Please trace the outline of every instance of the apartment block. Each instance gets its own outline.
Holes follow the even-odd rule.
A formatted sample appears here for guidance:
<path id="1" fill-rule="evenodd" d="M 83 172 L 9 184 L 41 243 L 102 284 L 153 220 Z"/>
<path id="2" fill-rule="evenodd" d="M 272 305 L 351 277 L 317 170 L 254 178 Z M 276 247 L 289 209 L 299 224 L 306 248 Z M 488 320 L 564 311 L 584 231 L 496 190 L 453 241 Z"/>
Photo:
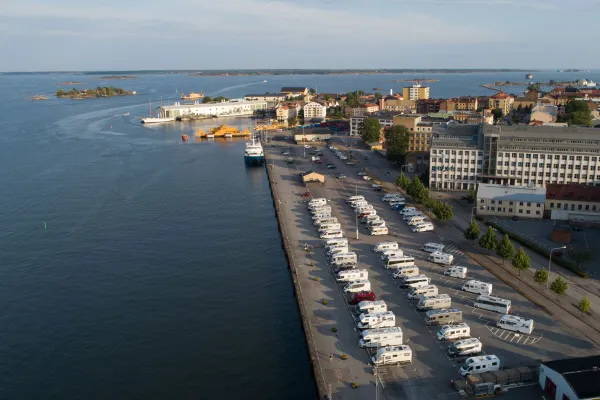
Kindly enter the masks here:
<path id="1" fill-rule="evenodd" d="M 418 82 L 410 87 L 403 87 L 403 98 L 408 100 L 412 100 L 414 101 L 422 99 L 429 99 L 430 93 L 430 88 L 426 86 L 421 86 Z"/>
<path id="2" fill-rule="evenodd" d="M 393 124 L 393 120 L 394 116 L 400 114 L 396 112 L 378 112 L 374 114 L 369 116 L 354 117 L 350 118 L 350 136 L 359 136 L 361 128 L 363 121 L 367 118 L 376 118 L 379 122 L 382 128 L 391 127 Z"/>
<path id="3" fill-rule="evenodd" d="M 326 114 L 327 108 L 323 105 L 319 103 L 315 102 L 310 102 L 305 104 L 303 109 L 304 109 L 304 120 L 319 119 L 326 119 Z"/>
<path id="4" fill-rule="evenodd" d="M 416 101 L 416 112 L 420 114 L 436 113 L 440 112 L 442 106 L 446 100 L 436 99 L 420 99 Z"/>
<path id="5" fill-rule="evenodd" d="M 433 124 L 424 122 L 422 122 L 422 116 L 418 115 L 398 115 L 393 118 L 393 125 L 399 125 L 407 127 L 410 132 L 408 151 L 411 152 L 428 152 L 433 128 Z"/>
<path id="6" fill-rule="evenodd" d="M 501 91 L 494 95 L 489 98 L 489 107 L 492 109 L 499 109 L 503 111 L 503 115 L 507 115 L 511 112 L 513 105 L 514 101 L 514 97 L 502 91 Z"/>
<path id="7" fill-rule="evenodd" d="M 546 188 L 507 186 L 482 183 L 478 185 L 477 194 L 476 211 L 477 215 L 485 216 L 514 217 L 534 218 L 541 219 L 544 215 L 544 209 L 546 197 Z"/>

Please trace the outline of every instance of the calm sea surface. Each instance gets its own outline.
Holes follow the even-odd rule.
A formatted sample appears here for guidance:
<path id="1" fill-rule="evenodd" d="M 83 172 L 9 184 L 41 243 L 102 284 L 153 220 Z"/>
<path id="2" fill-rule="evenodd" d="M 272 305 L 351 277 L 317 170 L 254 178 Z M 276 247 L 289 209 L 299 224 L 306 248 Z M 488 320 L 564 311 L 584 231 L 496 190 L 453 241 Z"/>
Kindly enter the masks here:
<path id="1" fill-rule="evenodd" d="M 0 75 L 0 189 L 0 398 L 72 398 L 215 399 L 219 398 L 308 399 L 316 396 L 301 325 L 263 168 L 247 169 L 243 162 L 243 141 L 181 143 L 181 133 L 193 134 L 195 126 L 211 127 L 216 121 L 143 127 L 135 117 L 148 115 L 148 98 L 156 108 L 162 96 L 164 102 L 178 99 L 177 91 L 204 91 L 210 96 L 240 97 L 247 93 L 277 92 L 283 86 L 316 86 L 319 91 L 340 92 L 377 87 L 398 90 L 404 85 L 390 80 L 418 77 L 418 75 L 366 75 L 190 78 L 182 75 L 142 75 L 137 80 L 103 81 L 92 75 Z M 492 94 L 477 84 L 505 80 L 525 80 L 522 73 L 482 74 L 429 74 L 425 77 L 441 80 L 431 84 L 432 97 Z M 109 84 L 138 92 L 137 96 L 78 101 L 53 99 L 40 102 L 28 102 L 30 95 L 54 92 L 59 81 L 86 81 L 85 88 Z M 599 72 L 573 74 L 537 73 L 533 80 L 590 78 L 600 82 Z M 225 119 L 228 124 L 247 126 L 248 119 Z"/>

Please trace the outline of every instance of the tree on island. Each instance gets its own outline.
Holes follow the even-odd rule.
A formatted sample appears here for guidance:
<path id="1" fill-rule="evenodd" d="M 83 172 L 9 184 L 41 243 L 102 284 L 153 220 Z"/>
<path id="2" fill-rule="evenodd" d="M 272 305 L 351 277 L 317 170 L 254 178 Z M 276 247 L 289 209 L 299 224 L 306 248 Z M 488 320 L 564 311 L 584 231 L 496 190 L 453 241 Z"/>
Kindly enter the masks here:
<path id="1" fill-rule="evenodd" d="M 535 83 L 528 86 L 526 90 L 529 91 L 534 91 L 541 92 L 541 89 L 539 84 Z"/>
<path id="2" fill-rule="evenodd" d="M 403 160 L 407 152 L 409 143 L 410 133 L 407 127 L 400 125 L 395 125 L 384 131 L 384 135 L 386 143 L 387 159 L 394 162 L 399 162 Z"/>
<path id="3" fill-rule="evenodd" d="M 206 96 L 202 99 L 202 103 L 205 104 L 209 103 L 213 101 L 211 97 L 210 96 Z"/>
<path id="4" fill-rule="evenodd" d="M 315 94 L 316 92 L 317 91 L 313 88 L 310 88 L 309 91 L 310 94 Z"/>
<path id="5" fill-rule="evenodd" d="M 380 141 L 381 131 L 381 126 L 377 118 L 368 118 L 363 121 L 361 131 L 361 136 L 363 140 L 367 143 L 378 142 Z"/>

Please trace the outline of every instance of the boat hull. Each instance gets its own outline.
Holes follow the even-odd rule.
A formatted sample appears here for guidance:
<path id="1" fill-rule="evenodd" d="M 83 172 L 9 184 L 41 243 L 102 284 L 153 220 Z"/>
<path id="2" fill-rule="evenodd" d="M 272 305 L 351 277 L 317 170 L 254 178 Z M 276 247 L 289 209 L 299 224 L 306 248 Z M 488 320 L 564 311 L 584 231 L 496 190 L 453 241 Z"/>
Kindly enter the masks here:
<path id="1" fill-rule="evenodd" d="M 145 124 L 160 123 L 164 123 L 171 122 L 175 121 L 175 118 L 143 118 L 142 117 L 141 122 Z"/>
<path id="2" fill-rule="evenodd" d="M 244 158 L 246 164 L 250 166 L 255 166 L 253 165 L 259 166 L 264 164 L 264 156 L 250 156 L 246 155 Z"/>

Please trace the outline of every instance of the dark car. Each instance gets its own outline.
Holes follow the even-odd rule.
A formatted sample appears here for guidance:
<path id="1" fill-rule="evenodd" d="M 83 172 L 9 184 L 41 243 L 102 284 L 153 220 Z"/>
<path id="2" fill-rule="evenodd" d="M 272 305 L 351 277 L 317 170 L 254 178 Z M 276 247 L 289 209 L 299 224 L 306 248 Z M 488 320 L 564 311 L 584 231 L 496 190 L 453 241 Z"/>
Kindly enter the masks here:
<path id="1" fill-rule="evenodd" d="M 573 227 L 573 231 L 577 231 L 580 232 L 584 231 L 584 229 L 580 227 Z"/>
<path id="2" fill-rule="evenodd" d="M 519 221 L 518 217 L 517 216 L 513 216 L 512 219 L 514 221 Z"/>
<path id="3" fill-rule="evenodd" d="M 335 169 L 338 168 L 334 165 L 327 165 L 327 168 L 330 169 Z"/>
<path id="4" fill-rule="evenodd" d="M 373 189 L 375 190 L 373 191 L 379 192 L 383 191 L 383 188 L 382 187 L 378 187 Z"/>
<path id="5" fill-rule="evenodd" d="M 368 157 L 364 157 L 365 160 L 369 160 L 369 158 Z"/>
<path id="6" fill-rule="evenodd" d="M 362 301 L 375 301 L 376 299 L 376 295 L 372 292 L 368 291 L 370 292 L 359 292 L 353 295 L 351 299 L 349 300 L 349 304 L 355 305 L 361 302 Z"/>
<path id="7" fill-rule="evenodd" d="M 324 154 L 320 152 L 316 155 L 320 156 L 324 156 Z"/>

